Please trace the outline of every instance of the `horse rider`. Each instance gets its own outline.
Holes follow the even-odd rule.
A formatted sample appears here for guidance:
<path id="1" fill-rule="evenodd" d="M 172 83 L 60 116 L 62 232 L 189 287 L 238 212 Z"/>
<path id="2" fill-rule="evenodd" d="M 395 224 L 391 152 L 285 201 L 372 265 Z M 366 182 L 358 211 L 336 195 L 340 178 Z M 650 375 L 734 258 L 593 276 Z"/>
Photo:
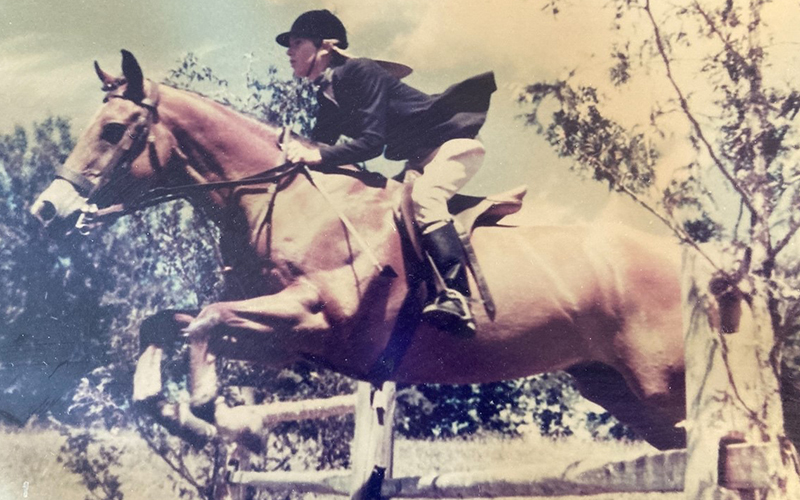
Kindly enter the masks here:
<path id="1" fill-rule="evenodd" d="M 400 64 L 354 57 L 344 50 L 348 47 L 347 33 L 343 23 L 328 10 L 314 10 L 299 15 L 289 31 L 276 36 L 277 43 L 288 48 L 287 54 L 296 77 L 312 80 L 318 87 L 319 110 L 311 138 L 323 145 L 308 147 L 295 140 L 283 146 L 288 161 L 310 165 L 324 164 L 330 166 L 358 163 L 383 155 L 389 160 L 406 160 L 406 168 L 422 172 L 412 186 L 411 196 L 415 220 L 420 230 L 423 250 L 429 255 L 445 286 L 423 310 L 424 319 L 438 327 L 466 336 L 475 334 L 475 322 L 468 304 L 469 290 L 464 251 L 446 202 L 472 178 L 482 164 L 485 153 L 484 146 L 476 137 L 486 118 L 491 95 L 497 89 L 492 72 L 481 74 L 454 85 L 441 94 L 428 95 L 399 81 L 412 71 Z M 336 144 L 341 135 L 349 137 L 352 141 Z"/>

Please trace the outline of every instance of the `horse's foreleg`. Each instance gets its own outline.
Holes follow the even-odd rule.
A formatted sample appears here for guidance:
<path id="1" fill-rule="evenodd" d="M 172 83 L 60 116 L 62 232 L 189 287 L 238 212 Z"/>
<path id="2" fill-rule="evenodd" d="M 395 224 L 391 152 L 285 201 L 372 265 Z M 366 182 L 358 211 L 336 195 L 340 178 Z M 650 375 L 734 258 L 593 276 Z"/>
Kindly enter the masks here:
<path id="1" fill-rule="evenodd" d="M 190 406 L 193 414 L 209 422 L 214 422 L 214 402 L 218 393 L 218 380 L 216 362 L 216 356 L 210 349 L 211 336 L 225 327 L 227 317 L 234 306 L 234 301 L 225 303 L 216 303 L 206 307 L 191 322 L 184 331 L 188 338 L 189 358 L 189 380 Z"/>
<path id="2" fill-rule="evenodd" d="M 218 385 L 216 369 L 216 358 L 218 354 L 238 359 L 267 362 L 276 356 L 268 350 L 285 341 L 280 334 L 291 334 L 292 341 L 299 342 L 303 333 L 323 331 L 329 327 L 316 288 L 307 284 L 295 284 L 276 294 L 238 301 L 222 302 L 212 304 L 203 309 L 184 330 L 189 339 L 191 407 L 197 415 L 209 421 L 213 421 L 214 401 L 218 392 Z"/>
<path id="3" fill-rule="evenodd" d="M 160 396 L 163 385 L 162 382 L 161 365 L 164 353 L 162 348 L 152 344 L 147 346 L 141 354 L 137 362 L 133 380 L 133 403 L 139 403 Z"/>
<path id="4" fill-rule="evenodd" d="M 180 338 L 180 332 L 191 320 L 196 311 L 174 310 L 165 310 L 147 318 L 142 324 L 139 331 L 139 340 L 141 348 L 141 353 L 136 366 L 133 381 L 133 402 L 138 403 L 160 396 L 162 388 L 162 376 L 161 367 L 164 355 L 164 349 L 176 343 Z"/>
<path id="5" fill-rule="evenodd" d="M 144 321 L 140 329 L 140 343 L 142 351 L 136 365 L 133 381 L 133 402 L 138 411 L 148 414 L 171 433 L 181 437 L 197 447 L 202 447 L 216 435 L 216 429 L 193 416 L 188 405 L 167 402 L 162 393 L 162 363 L 166 347 L 177 342 L 180 338 L 180 330 L 189 323 L 196 311 L 162 311 Z"/>

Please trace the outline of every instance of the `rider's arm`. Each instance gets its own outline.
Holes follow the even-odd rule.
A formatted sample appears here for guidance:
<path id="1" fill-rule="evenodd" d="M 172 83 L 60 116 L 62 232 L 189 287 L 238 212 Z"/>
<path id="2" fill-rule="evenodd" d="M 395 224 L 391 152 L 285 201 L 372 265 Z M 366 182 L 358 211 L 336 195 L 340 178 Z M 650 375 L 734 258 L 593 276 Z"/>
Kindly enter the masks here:
<path id="1" fill-rule="evenodd" d="M 320 152 L 323 164 L 338 165 L 357 163 L 374 158 L 382 154 L 386 141 L 386 127 L 389 93 L 392 77 L 371 60 L 359 59 L 350 61 L 343 67 L 337 83 L 334 88 L 336 100 L 346 120 L 350 121 L 346 131 L 353 135 L 352 141 L 343 144 L 320 146 Z M 329 143 L 336 140 L 341 132 L 337 125 L 323 121 L 315 128 L 312 138 Z"/>

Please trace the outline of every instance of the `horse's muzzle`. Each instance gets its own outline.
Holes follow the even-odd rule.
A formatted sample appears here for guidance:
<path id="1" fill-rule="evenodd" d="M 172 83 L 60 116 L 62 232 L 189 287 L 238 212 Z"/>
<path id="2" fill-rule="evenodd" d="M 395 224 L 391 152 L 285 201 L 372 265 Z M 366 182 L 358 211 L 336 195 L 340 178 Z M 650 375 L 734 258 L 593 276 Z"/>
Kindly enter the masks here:
<path id="1" fill-rule="evenodd" d="M 86 199 L 78 193 L 72 184 L 57 177 L 45 191 L 41 193 L 30 208 L 30 213 L 37 220 L 50 236 L 65 236 L 73 230 L 86 205 Z"/>

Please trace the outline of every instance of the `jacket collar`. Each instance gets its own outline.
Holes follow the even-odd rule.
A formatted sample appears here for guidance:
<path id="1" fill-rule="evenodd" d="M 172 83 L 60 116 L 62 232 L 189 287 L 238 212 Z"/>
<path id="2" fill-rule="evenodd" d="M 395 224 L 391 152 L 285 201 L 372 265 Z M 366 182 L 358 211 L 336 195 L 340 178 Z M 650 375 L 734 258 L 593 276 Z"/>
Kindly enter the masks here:
<path id="1" fill-rule="evenodd" d="M 318 92 L 327 98 L 332 102 L 338 106 L 334 93 L 332 84 L 334 71 L 332 67 L 327 67 L 313 82 L 318 88 Z"/>

